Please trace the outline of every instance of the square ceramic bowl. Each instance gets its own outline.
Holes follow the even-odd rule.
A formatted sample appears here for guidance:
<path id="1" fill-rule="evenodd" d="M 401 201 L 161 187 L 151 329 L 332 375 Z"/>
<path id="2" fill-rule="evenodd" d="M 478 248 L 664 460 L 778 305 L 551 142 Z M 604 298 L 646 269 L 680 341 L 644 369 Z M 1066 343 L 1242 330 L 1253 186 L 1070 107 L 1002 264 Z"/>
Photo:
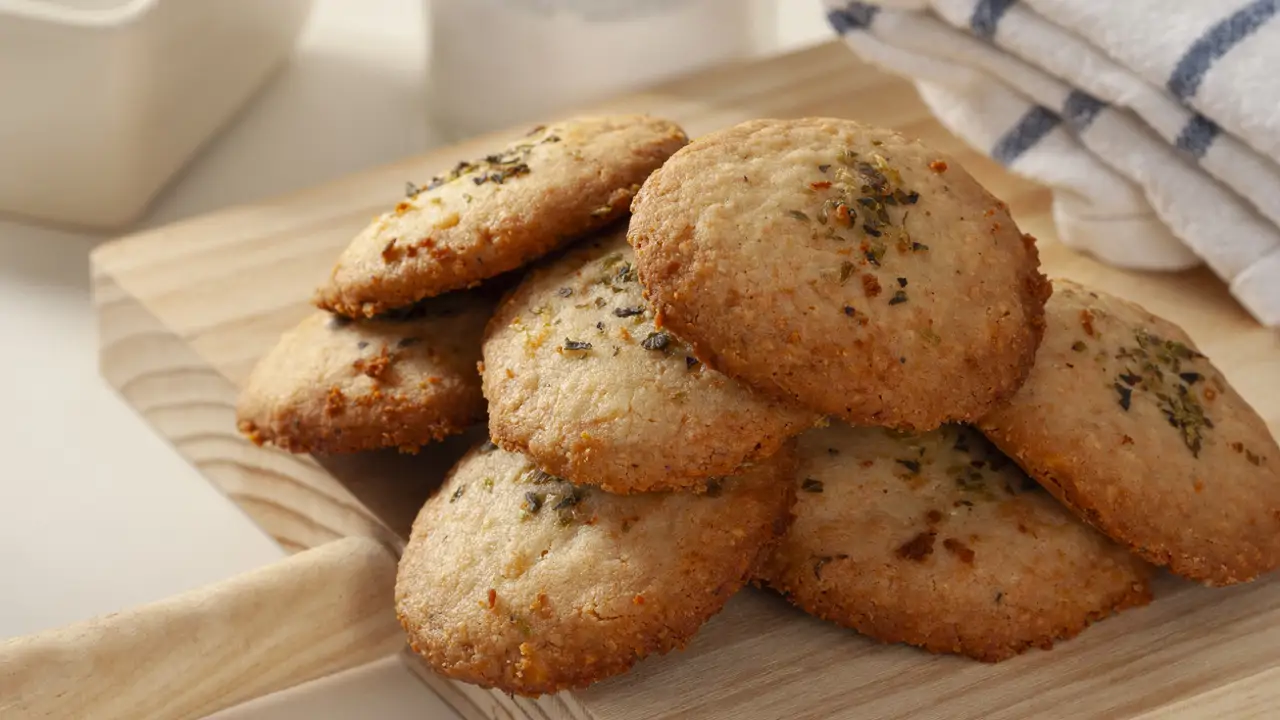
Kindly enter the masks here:
<path id="1" fill-rule="evenodd" d="M 290 53 L 313 0 L 0 0 L 0 213 L 61 224 L 103 229 L 121 228 L 136 220 L 159 190 L 254 93 Z"/>

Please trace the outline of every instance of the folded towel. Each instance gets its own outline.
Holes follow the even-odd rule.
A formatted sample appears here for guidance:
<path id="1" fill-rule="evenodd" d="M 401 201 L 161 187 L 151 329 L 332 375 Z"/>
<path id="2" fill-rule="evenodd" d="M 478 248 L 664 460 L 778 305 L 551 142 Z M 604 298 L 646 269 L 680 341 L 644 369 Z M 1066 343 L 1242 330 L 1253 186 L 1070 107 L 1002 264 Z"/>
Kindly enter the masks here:
<path id="1" fill-rule="evenodd" d="M 1063 242 L 1117 266 L 1147 270 L 1178 270 L 1205 263 L 1227 283 L 1237 300 L 1263 324 L 1280 328 L 1280 19 L 1275 18 L 1280 0 L 1227 0 L 1175 3 L 1159 0 L 887 0 L 877 4 L 825 0 L 830 23 L 861 58 L 913 80 L 927 106 L 949 130 L 1014 171 L 1043 183 L 1054 190 L 1053 214 Z"/>

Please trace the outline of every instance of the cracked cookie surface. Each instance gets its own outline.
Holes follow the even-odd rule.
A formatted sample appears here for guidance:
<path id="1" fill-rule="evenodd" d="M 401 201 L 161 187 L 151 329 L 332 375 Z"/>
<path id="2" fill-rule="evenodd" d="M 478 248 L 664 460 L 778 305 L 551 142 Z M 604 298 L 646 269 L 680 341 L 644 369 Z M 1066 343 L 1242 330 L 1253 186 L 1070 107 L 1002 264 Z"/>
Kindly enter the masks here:
<path id="1" fill-rule="evenodd" d="M 977 423 L 989 437 L 1077 514 L 1146 559 L 1188 578 L 1217 586 L 1246 581 L 1280 566 L 1280 450 L 1262 419 L 1180 327 L 1135 304 L 1060 278 L 1047 307 L 1047 334 L 1026 385 L 1008 402 Z"/>
<path id="2" fill-rule="evenodd" d="M 692 344 L 700 360 L 763 391 L 856 424 L 927 430 L 947 421 L 971 421 L 1017 390 L 1031 366 L 1043 327 L 1043 305 L 1050 288 L 1040 271 L 1034 239 L 1019 232 L 1006 208 L 951 158 L 893 132 L 839 119 L 754 120 L 695 139 L 648 178 L 635 199 L 628 237 L 636 251 L 639 276 L 662 324 Z"/>
<path id="3" fill-rule="evenodd" d="M 771 456 L 789 439 L 817 422 L 815 413 L 761 394 L 699 363 L 685 344 L 668 332 L 658 331 L 634 273 L 632 252 L 621 230 L 588 240 L 546 266 L 533 271 L 496 312 L 487 329 L 484 344 L 483 390 L 489 402 L 490 437 L 509 450 L 526 452 L 542 469 L 578 483 L 598 485 L 614 493 L 700 487 L 712 478 L 730 474 L 746 460 Z"/>
<path id="4" fill-rule="evenodd" d="M 644 179 L 688 139 L 674 123 L 640 115 L 571 118 L 538 128 L 491 155 L 463 162 L 420 187 L 410 184 L 405 198 L 366 227 L 339 257 L 328 282 L 316 292 L 315 303 L 322 308 L 351 317 L 371 316 L 452 290 L 466 288 L 524 264 L 625 214 L 636 191 Z"/>
<path id="5" fill-rule="evenodd" d="M 954 425 L 918 435 L 900 435 L 887 430 L 836 424 L 800 435 L 797 446 L 795 521 L 757 576 L 810 614 L 852 628 L 881 641 L 913 643 L 933 652 L 960 653 L 989 663 L 1006 659 L 1032 647 L 1050 647 L 1054 641 L 1073 637 L 1094 620 L 1150 600 L 1147 565 L 1072 515 L 972 428 Z"/>
<path id="6" fill-rule="evenodd" d="M 436 671 L 453 678 L 514 693 L 536 695 L 577 687 L 623 672 L 643 657 L 681 647 L 744 583 L 765 547 L 785 529 L 792 496 L 786 479 L 792 457 L 786 449 L 701 493 L 649 493 L 618 495 L 571 483 L 539 471 L 527 458 L 484 443 L 465 456 L 419 514 L 399 566 L 396 589 L 396 611 L 413 647 Z"/>
<path id="7" fill-rule="evenodd" d="M 408 450 L 459 432 L 484 419 L 485 405 L 476 368 L 484 325 L 494 304 L 480 291 L 450 294 L 424 302 L 407 311 L 378 319 L 355 321 L 325 312 L 314 312 L 285 334 L 253 369 L 237 401 L 238 429 L 258 444 L 269 443 L 293 452 L 343 453 L 392 447 Z"/>

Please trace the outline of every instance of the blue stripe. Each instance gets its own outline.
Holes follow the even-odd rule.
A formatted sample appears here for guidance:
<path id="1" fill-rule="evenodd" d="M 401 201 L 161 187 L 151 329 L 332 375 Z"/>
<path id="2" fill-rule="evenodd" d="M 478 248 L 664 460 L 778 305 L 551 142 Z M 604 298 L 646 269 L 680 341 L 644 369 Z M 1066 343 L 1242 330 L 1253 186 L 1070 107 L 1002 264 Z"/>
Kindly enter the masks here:
<path id="1" fill-rule="evenodd" d="M 989 40 L 993 38 L 1000 20 L 1006 12 L 1018 0 L 978 0 L 970 19 L 970 26 L 974 33 L 980 37 Z"/>
<path id="2" fill-rule="evenodd" d="M 844 9 L 828 11 L 827 18 L 832 27 L 841 35 L 853 30 L 861 30 L 870 26 L 879 10 L 878 6 L 860 2 L 851 2 Z"/>
<path id="3" fill-rule="evenodd" d="M 1062 117 L 1072 129 L 1078 133 L 1084 131 L 1094 120 L 1101 111 L 1108 105 L 1089 94 L 1079 91 L 1072 91 L 1064 102 L 1062 113 Z"/>
<path id="4" fill-rule="evenodd" d="M 1006 166 L 1010 165 L 1056 127 L 1061 121 L 1059 117 L 1048 109 L 1041 106 L 1034 106 L 1009 130 L 999 139 L 993 148 L 991 154 L 994 159 Z"/>
<path id="5" fill-rule="evenodd" d="M 1203 156 L 1221 131 L 1217 124 L 1200 114 L 1195 114 L 1184 127 L 1175 141 L 1177 148 L 1189 154 L 1194 158 L 1199 159 Z"/>
<path id="6" fill-rule="evenodd" d="M 1167 83 L 1167 87 L 1174 96 L 1184 101 L 1194 96 L 1205 76 L 1216 60 L 1220 58 L 1273 17 L 1277 10 L 1276 0 L 1255 0 L 1218 23 L 1197 39 L 1179 61 Z"/>

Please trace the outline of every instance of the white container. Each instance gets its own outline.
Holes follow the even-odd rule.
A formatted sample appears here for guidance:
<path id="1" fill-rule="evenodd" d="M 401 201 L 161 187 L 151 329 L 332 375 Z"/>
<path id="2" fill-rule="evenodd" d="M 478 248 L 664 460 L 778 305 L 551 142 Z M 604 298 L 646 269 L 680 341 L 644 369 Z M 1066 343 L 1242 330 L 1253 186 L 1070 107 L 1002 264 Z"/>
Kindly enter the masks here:
<path id="1" fill-rule="evenodd" d="M 311 0 L 0 0 L 0 212 L 57 223 L 104 229 L 119 228 L 136 220 L 159 190 L 250 97 L 290 53 L 311 5 Z"/>
<path id="2" fill-rule="evenodd" d="M 773 0 L 424 0 L 431 35 L 428 57 L 428 111 L 439 129 L 454 137 L 472 135 L 552 115 L 564 109 L 589 103 L 702 67 L 750 55 L 773 38 Z"/>

